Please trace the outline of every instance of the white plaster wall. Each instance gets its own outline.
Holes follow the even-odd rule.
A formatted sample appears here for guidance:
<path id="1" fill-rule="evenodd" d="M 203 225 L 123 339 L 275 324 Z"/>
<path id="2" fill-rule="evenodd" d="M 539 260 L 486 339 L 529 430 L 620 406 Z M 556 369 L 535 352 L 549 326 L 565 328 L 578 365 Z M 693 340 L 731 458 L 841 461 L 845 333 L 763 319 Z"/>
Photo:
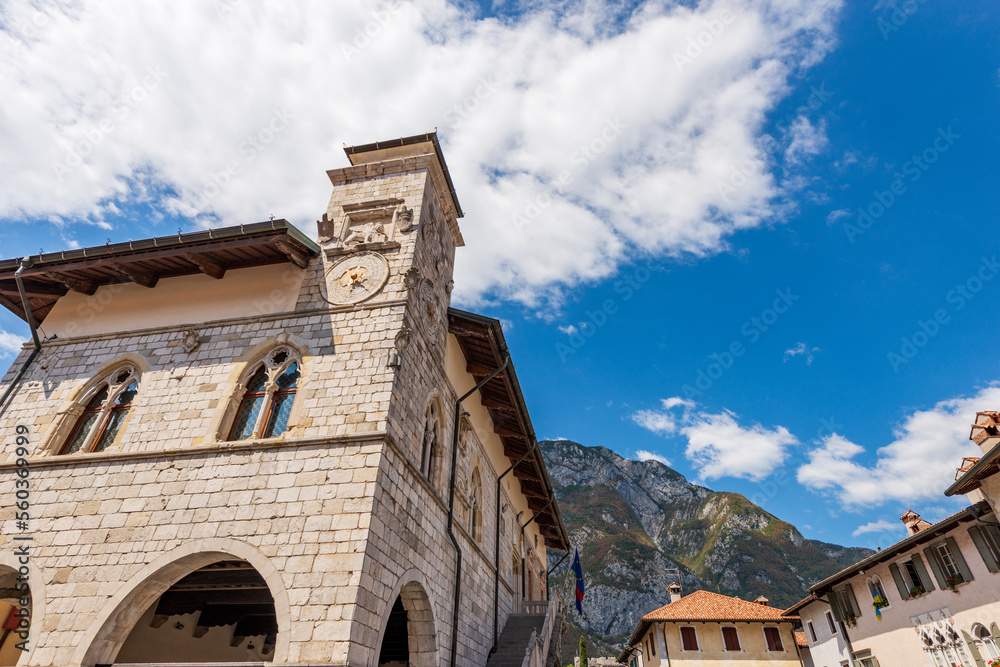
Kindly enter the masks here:
<path id="1" fill-rule="evenodd" d="M 62 338 L 189 324 L 196 324 L 222 319 L 293 310 L 306 272 L 288 263 L 227 271 L 222 280 L 199 274 L 160 279 L 153 289 L 133 283 L 100 286 L 92 297 L 72 290 L 58 300 L 40 327 L 46 336 L 57 335 Z"/>

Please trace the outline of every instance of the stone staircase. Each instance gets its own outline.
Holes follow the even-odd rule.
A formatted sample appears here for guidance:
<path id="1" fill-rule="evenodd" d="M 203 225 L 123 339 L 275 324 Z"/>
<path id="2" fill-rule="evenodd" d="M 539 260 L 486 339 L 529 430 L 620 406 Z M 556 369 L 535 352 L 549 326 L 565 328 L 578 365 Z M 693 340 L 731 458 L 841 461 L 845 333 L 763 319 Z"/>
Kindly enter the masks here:
<path id="1" fill-rule="evenodd" d="M 526 657 L 526 652 L 533 635 L 541 632 L 545 619 L 545 614 L 526 613 L 510 615 L 499 638 L 497 651 L 491 655 L 487 663 L 487 667 L 521 667 Z"/>

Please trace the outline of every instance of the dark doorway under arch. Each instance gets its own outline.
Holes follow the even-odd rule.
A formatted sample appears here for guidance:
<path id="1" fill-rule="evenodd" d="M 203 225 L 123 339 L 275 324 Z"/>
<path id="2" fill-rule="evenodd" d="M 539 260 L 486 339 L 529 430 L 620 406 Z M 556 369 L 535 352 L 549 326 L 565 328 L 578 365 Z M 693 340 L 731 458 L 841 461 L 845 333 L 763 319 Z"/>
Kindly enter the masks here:
<path id="1" fill-rule="evenodd" d="M 231 663 L 272 661 L 277 635 L 277 622 L 273 597 L 264 579 L 249 563 L 241 560 L 222 560 L 198 569 L 179 580 L 150 605 L 134 626 L 115 658 L 115 664 L 227 662 Z"/>
<path id="2" fill-rule="evenodd" d="M 379 666 L 394 667 L 409 665 L 409 640 L 407 622 L 407 613 L 401 598 L 397 596 L 388 619 L 379 655 Z"/>

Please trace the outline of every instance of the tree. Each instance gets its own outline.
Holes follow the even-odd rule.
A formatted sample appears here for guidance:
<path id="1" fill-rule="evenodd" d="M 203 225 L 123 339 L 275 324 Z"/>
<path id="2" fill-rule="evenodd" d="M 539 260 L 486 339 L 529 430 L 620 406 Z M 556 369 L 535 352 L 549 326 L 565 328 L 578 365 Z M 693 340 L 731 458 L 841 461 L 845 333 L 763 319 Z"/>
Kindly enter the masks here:
<path id="1" fill-rule="evenodd" d="M 578 654 L 580 661 L 580 667 L 589 667 L 588 657 L 586 643 L 586 636 L 581 636 L 579 644 L 579 649 Z"/>

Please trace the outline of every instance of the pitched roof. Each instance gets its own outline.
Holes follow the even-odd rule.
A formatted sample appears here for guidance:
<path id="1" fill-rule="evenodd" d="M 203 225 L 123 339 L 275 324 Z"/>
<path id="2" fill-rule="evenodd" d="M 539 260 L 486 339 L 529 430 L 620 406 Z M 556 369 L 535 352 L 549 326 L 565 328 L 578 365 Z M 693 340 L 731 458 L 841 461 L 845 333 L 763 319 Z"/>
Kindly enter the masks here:
<path id="1" fill-rule="evenodd" d="M 649 628 L 655 621 L 682 622 L 796 622 L 802 620 L 796 616 L 785 616 L 783 610 L 765 605 L 707 591 L 699 590 L 649 613 L 642 617 L 634 630 L 628 643 L 618 658 L 619 662 L 626 663 L 634 647 L 638 645 Z"/>
<path id="2" fill-rule="evenodd" d="M 808 642 L 806 637 L 806 633 L 802 631 L 795 631 L 794 635 L 796 643 L 799 647 L 808 647 Z"/>
<path id="3" fill-rule="evenodd" d="M 962 523 L 971 521 L 992 512 L 987 501 L 981 501 L 962 510 L 870 556 L 811 586 L 810 590 L 814 597 L 820 597 L 833 586 L 876 564 L 892 560 L 919 545 L 938 539 Z"/>
<path id="4" fill-rule="evenodd" d="M 782 617 L 783 610 L 765 605 L 707 591 L 700 590 L 644 615 L 642 620 L 659 621 L 768 621 L 790 620 L 794 617 Z"/>
<path id="5" fill-rule="evenodd" d="M 794 615 L 797 611 L 816 599 L 814 595 L 810 594 L 787 609 L 783 611 L 783 615 Z"/>

